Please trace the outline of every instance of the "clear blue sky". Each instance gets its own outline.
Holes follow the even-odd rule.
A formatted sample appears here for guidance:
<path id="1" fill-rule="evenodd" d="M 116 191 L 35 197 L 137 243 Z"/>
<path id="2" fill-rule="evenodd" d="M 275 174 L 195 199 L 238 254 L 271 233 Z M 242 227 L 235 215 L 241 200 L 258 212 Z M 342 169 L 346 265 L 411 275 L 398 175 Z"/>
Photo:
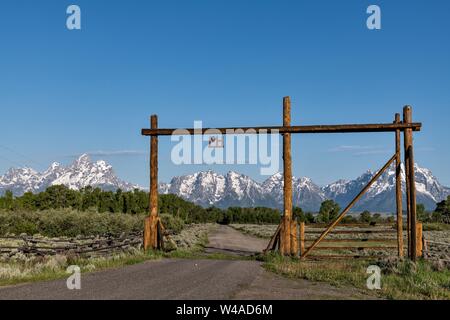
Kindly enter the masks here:
<path id="1" fill-rule="evenodd" d="M 140 128 L 148 126 L 148 115 L 158 113 L 161 127 L 191 127 L 194 120 L 201 120 L 209 127 L 232 126 L 277 125 L 281 123 L 281 102 L 284 95 L 292 96 L 293 124 L 362 123 L 391 122 L 395 112 L 400 112 L 405 104 L 412 104 L 414 120 L 424 122 L 423 131 L 415 135 L 416 161 L 422 166 L 430 168 L 443 184 L 450 185 L 449 121 L 450 117 L 450 1 L 367 1 L 357 0 L 335 1 L 234 1 L 230 0 L 152 1 L 50 0 L 44 1 L 2 0 L 0 6 L 0 175 L 13 166 L 30 166 L 43 171 L 53 160 L 68 164 L 78 154 L 89 152 L 112 163 L 120 178 L 146 186 L 148 179 L 148 139 L 140 135 Z M 393 134 L 298 135 L 293 138 L 293 171 L 296 176 L 309 176 L 320 185 L 341 178 L 354 178 L 365 170 L 380 168 L 393 152 Z M 223 173 L 231 169 L 248 174 L 260 180 L 258 166 L 176 166 L 170 163 L 170 150 L 173 145 L 168 138 L 160 138 L 160 177 L 167 182 L 172 176 L 210 168 Z M 82 11 L 82 31 L 66 30 L 66 7 L 72 3 L 80 6 Z M 382 9 L 382 30 L 372 31 L 366 28 L 366 7 L 377 3 Z"/>

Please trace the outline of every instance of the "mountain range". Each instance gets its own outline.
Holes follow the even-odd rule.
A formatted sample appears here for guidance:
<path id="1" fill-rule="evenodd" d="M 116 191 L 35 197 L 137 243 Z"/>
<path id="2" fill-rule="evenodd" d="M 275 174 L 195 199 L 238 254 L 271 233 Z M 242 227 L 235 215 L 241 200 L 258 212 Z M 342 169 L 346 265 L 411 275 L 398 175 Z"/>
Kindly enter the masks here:
<path id="1" fill-rule="evenodd" d="M 245 175 L 232 171 L 224 175 L 209 170 L 187 175 L 173 177 L 170 183 L 159 183 L 159 190 L 161 194 L 175 194 L 187 200 L 203 206 L 213 206 L 224 208 L 231 206 L 264 206 L 278 208 L 283 208 L 283 173 L 277 173 L 260 183 Z M 105 190 L 115 190 L 119 188 L 125 191 L 141 188 L 137 185 L 120 180 L 115 174 L 112 167 L 103 160 L 94 162 L 85 154 L 66 167 L 54 162 L 45 172 L 38 172 L 30 168 L 11 169 L 4 175 L 0 177 L 0 195 L 4 194 L 6 190 L 11 190 L 14 195 L 20 195 L 26 192 L 38 193 L 53 185 L 65 185 L 72 189 L 78 189 L 88 186 L 99 187 Z M 333 199 L 343 207 L 352 200 L 375 174 L 369 170 L 353 180 L 339 180 L 325 186 L 321 187 L 316 184 L 309 178 L 303 177 L 299 178 L 293 177 L 293 202 L 295 206 L 299 206 L 308 211 L 317 211 L 324 200 Z M 393 166 L 386 170 L 354 207 L 353 211 L 369 210 L 373 212 L 395 212 L 395 170 Z M 427 209 L 434 210 L 436 203 L 450 195 L 450 188 L 442 186 L 429 169 L 419 167 L 416 163 L 415 170 L 417 197 L 417 203 L 423 203 Z M 404 170 L 402 166 L 402 192 L 405 190 Z"/>
<path id="2" fill-rule="evenodd" d="M 30 168 L 12 168 L 7 171 L 5 175 L 0 176 L 0 196 L 8 190 L 12 191 L 14 195 L 19 196 L 26 192 L 38 193 L 46 190 L 47 187 L 55 185 L 64 185 L 72 189 L 78 190 L 84 187 L 89 186 L 98 187 L 104 190 L 115 190 L 119 188 L 123 190 L 131 190 L 135 188 L 139 188 L 139 186 L 128 183 L 121 180 L 116 176 L 111 165 L 102 160 L 93 162 L 87 154 L 83 154 L 70 165 L 65 167 L 56 162 L 52 163 L 48 169 L 43 172 L 38 172 Z"/>
<path id="3" fill-rule="evenodd" d="M 231 171 L 224 175 L 211 171 L 204 171 L 189 175 L 174 177 L 169 184 L 160 183 L 160 193 L 171 193 L 203 206 L 214 206 L 224 208 L 231 206 L 265 206 L 279 208 L 283 207 L 283 174 L 278 172 L 261 183 L 259 183 L 247 176 Z M 309 211 L 318 211 L 322 202 L 327 199 L 335 200 L 342 207 L 346 206 L 362 189 L 371 179 L 376 174 L 369 170 L 353 180 L 340 180 L 322 187 L 318 186 L 309 178 L 303 177 L 299 178 L 293 177 L 293 204 Z M 353 211 L 369 210 L 375 212 L 395 212 L 395 169 L 392 165 L 379 178 L 353 208 Z M 436 203 L 446 198 L 450 193 L 450 188 L 442 186 L 430 170 L 419 167 L 416 163 L 415 170 L 417 197 L 417 203 L 423 203 L 427 209 L 431 210 L 435 209 Z M 405 180 L 404 169 L 402 166 L 402 191 L 405 192 Z"/>

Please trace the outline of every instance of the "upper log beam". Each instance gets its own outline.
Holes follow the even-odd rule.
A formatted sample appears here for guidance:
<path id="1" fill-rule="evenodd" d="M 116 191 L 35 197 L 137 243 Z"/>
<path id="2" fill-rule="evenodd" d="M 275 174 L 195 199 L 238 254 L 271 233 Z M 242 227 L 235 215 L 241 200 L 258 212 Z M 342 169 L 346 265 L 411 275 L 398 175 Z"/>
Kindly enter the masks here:
<path id="1" fill-rule="evenodd" d="M 397 130 L 403 131 L 406 129 L 412 129 L 412 131 L 421 131 L 422 123 L 384 123 L 382 124 L 354 124 L 332 125 L 317 125 L 295 126 L 286 127 L 282 126 L 250 127 L 239 127 L 217 128 L 195 128 L 175 129 L 142 129 L 141 134 L 145 136 L 157 136 L 180 135 L 193 135 L 209 133 L 215 135 L 218 131 L 222 134 L 251 134 L 270 133 L 270 131 L 278 130 L 279 134 L 288 133 L 347 133 L 370 132 L 394 132 Z"/>

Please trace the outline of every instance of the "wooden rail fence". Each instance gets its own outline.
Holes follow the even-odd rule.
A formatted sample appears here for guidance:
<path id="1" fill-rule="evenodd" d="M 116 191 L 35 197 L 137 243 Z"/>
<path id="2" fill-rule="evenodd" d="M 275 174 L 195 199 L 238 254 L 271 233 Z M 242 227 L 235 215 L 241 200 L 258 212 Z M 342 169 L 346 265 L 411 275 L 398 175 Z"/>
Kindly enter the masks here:
<path id="1" fill-rule="evenodd" d="M 427 240 L 425 242 L 424 240 L 423 250 L 423 254 L 424 258 L 428 260 L 439 261 L 439 260 L 445 263 L 445 265 L 450 266 L 450 243 L 446 242 Z"/>
<path id="2" fill-rule="evenodd" d="M 0 237 L 0 241 L 4 244 L 0 244 L 0 254 L 12 256 L 20 252 L 26 255 L 34 255 L 41 256 L 61 254 L 92 255 L 99 255 L 110 254 L 114 252 L 127 250 L 133 248 L 138 248 L 142 246 L 142 233 L 134 233 L 136 234 L 123 235 L 116 237 L 111 236 L 75 238 L 45 238 L 28 236 Z"/>
<path id="3" fill-rule="evenodd" d="M 327 239 L 322 239 L 320 243 L 314 248 L 315 254 L 311 254 L 307 257 L 314 260 L 319 259 L 337 259 L 358 258 L 363 259 L 382 258 L 394 255 L 399 251 L 397 235 L 398 229 L 396 224 L 384 223 L 373 224 L 365 223 L 343 223 L 329 232 Z M 311 246 L 326 229 L 329 226 L 325 224 L 306 224 L 303 222 L 298 223 L 294 221 L 295 225 L 291 228 L 294 230 L 293 236 L 298 244 L 297 250 L 293 252 L 293 257 L 301 257 Z M 417 223 L 417 234 L 418 238 L 416 251 L 418 257 L 422 256 L 424 240 L 422 236 L 422 223 Z M 274 250 L 278 249 L 281 244 L 280 239 L 279 226 L 274 236 L 270 241 L 268 246 L 265 251 Z M 407 229 L 406 225 L 401 229 Z"/>

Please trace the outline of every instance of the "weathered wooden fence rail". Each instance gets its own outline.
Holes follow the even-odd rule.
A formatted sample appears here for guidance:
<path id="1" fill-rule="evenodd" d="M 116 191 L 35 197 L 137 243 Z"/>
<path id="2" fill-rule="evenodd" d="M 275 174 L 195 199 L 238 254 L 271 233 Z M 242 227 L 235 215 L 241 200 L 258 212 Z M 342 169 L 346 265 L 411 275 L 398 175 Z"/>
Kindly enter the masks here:
<path id="1" fill-rule="evenodd" d="M 397 241 L 397 227 L 393 224 L 378 224 L 374 225 L 357 223 L 359 224 L 345 224 L 339 225 L 328 234 L 327 238 L 322 240 L 320 244 L 315 247 L 315 253 L 308 256 L 312 259 L 325 259 L 368 258 L 379 258 L 392 255 L 398 250 Z M 300 241 L 305 243 L 299 246 L 309 248 L 317 240 L 317 236 L 322 234 L 326 227 L 312 224 L 303 226 L 305 235 Z M 299 253 L 300 256 L 304 251 Z"/>
<path id="2" fill-rule="evenodd" d="M 344 223 L 337 226 L 328 233 L 326 238 L 322 240 L 314 249 L 314 254 L 310 254 L 307 258 L 314 259 L 332 259 L 363 258 L 367 259 L 388 257 L 394 255 L 398 250 L 398 229 L 396 224 L 382 223 L 378 224 L 350 223 Z M 312 246 L 327 227 L 329 225 L 323 224 L 312 224 L 298 223 L 294 222 L 292 239 L 299 244 L 294 246 L 298 249 L 292 255 L 299 257 Z M 418 227 L 417 234 L 421 239 L 416 241 L 417 245 L 417 256 L 422 256 L 423 249 L 422 230 L 422 225 L 418 222 Z M 273 250 L 281 245 L 278 231 L 274 236 L 271 240 L 266 250 Z M 401 244 L 407 245 L 407 240 Z M 402 237 L 407 238 L 406 232 Z"/>
<path id="3" fill-rule="evenodd" d="M 35 255 L 40 256 L 62 254 L 91 255 L 96 255 L 109 254 L 114 252 L 127 250 L 133 248 L 139 248 L 142 244 L 142 233 L 135 233 L 133 234 L 115 236 L 64 238 L 53 239 L 28 236 L 0 237 L 0 254 L 8 256 L 12 256 L 20 252 L 26 255 Z"/>
<path id="4" fill-rule="evenodd" d="M 425 259 L 429 260 L 438 261 L 442 261 L 446 266 L 450 266 L 450 243 L 437 241 L 426 240 L 424 243 L 423 254 Z"/>

